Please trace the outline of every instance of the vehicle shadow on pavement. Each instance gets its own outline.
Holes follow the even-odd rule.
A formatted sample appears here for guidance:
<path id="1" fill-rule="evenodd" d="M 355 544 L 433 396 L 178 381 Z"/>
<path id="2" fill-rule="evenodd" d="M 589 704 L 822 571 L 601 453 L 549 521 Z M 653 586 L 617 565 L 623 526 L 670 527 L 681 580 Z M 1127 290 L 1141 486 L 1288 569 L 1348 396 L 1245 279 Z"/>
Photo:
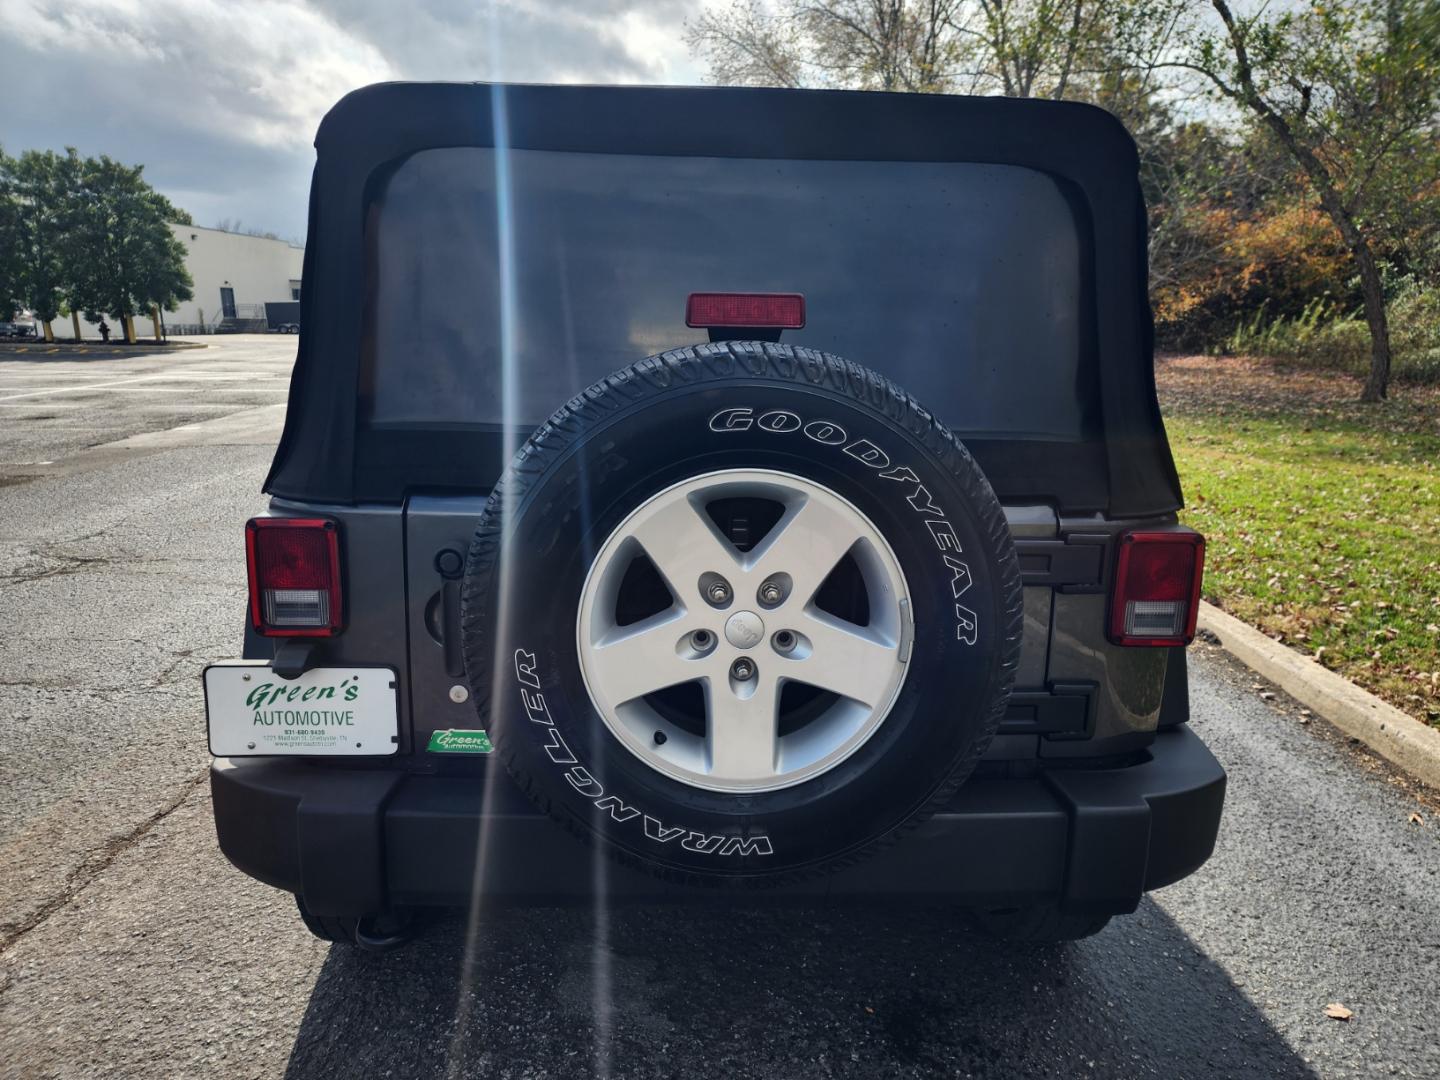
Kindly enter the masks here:
<path id="1" fill-rule="evenodd" d="M 1135 916 L 1117 921 L 1095 938 L 1064 946 L 1021 947 L 978 938 L 949 913 L 926 910 L 882 914 L 852 910 L 628 908 L 607 913 L 557 908 L 491 912 L 466 946 L 466 919 L 446 916 L 407 949 L 381 956 L 333 946 L 318 978 L 289 1060 L 286 1077 L 381 1076 L 925 1076 L 939 1073 L 980 1076 L 1302 1077 L 1314 1075 L 1244 993 L 1148 898 Z"/>

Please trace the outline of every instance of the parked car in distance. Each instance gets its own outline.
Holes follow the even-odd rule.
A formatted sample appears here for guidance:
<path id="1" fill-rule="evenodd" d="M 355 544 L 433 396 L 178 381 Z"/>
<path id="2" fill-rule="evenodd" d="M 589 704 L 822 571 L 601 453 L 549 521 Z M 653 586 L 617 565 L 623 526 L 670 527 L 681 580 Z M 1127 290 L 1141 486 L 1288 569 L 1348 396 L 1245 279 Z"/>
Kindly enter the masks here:
<path id="1" fill-rule="evenodd" d="M 32 339 L 36 337 L 34 324 L 28 323 L 0 322 L 0 338 L 17 339 Z"/>
<path id="2" fill-rule="evenodd" d="M 1183 500 L 1155 397 L 1143 209 L 1135 145 L 1113 116 L 1084 105 L 1037 100 L 766 89 L 387 84 L 350 93 L 321 123 L 302 295 L 304 325 L 266 512 L 244 524 L 250 590 L 242 659 L 205 669 L 213 805 L 221 850 L 246 874 L 295 894 L 302 918 L 319 937 L 377 948 L 403 941 L 423 909 L 468 904 L 628 902 L 942 904 L 986 933 L 1031 941 L 1081 938 L 1206 862 L 1218 834 L 1226 774 L 1190 725 L 1186 648 L 1195 634 L 1204 540 L 1176 519 Z"/>

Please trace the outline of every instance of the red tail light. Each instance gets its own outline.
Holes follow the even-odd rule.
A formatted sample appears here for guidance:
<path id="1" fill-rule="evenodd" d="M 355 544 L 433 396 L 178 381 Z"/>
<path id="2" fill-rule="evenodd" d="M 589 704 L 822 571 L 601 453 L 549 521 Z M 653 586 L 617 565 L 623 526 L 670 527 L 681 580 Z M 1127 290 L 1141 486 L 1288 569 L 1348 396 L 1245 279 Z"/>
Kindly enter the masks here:
<path id="1" fill-rule="evenodd" d="M 805 302 L 802 294 L 715 293 L 690 293 L 686 309 L 686 326 L 693 328 L 727 328 L 802 329 L 805 325 Z"/>
<path id="2" fill-rule="evenodd" d="M 1195 634 L 1203 572 L 1204 538 L 1191 530 L 1176 529 L 1161 531 L 1134 531 L 1121 534 L 1112 596 L 1109 637 L 1116 644 L 1128 646 L 1181 646 L 1190 644 Z"/>
<path id="3" fill-rule="evenodd" d="M 344 624 L 337 524 L 325 519 L 257 518 L 246 523 L 246 538 L 251 618 L 253 627 L 265 636 L 333 636 Z"/>

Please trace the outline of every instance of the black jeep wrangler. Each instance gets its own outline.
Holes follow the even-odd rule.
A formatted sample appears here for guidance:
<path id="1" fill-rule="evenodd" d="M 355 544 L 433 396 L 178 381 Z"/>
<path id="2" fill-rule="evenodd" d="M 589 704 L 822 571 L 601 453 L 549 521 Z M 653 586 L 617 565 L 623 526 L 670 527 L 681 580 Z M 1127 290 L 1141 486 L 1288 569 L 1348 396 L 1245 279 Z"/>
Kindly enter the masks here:
<path id="1" fill-rule="evenodd" d="M 951 904 L 989 933 L 1028 938 L 1083 937 L 1206 861 L 1217 837 L 1225 773 L 1189 727 L 1185 649 L 1195 630 L 1204 542 L 1175 520 L 1182 498 L 1154 393 L 1143 208 L 1134 145 L 1113 117 L 1090 107 L 1041 101 L 786 90 L 388 84 L 351 93 L 326 117 L 317 136 L 298 356 L 266 514 L 247 523 L 250 606 L 243 661 L 205 671 L 214 807 L 221 849 L 243 872 L 296 895 L 308 926 L 323 937 L 377 946 L 403 938 L 409 912 L 485 902 L 667 901 Z"/>

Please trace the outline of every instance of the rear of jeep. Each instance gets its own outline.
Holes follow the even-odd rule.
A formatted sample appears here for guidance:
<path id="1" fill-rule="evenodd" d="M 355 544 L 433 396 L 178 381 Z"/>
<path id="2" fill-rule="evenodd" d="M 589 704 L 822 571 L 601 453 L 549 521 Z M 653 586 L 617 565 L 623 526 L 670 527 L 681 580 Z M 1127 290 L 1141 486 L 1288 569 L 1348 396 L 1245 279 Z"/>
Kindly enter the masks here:
<path id="1" fill-rule="evenodd" d="M 326 119 L 317 138 L 300 349 L 266 514 L 246 524 L 250 601 L 243 661 L 206 669 L 213 797 L 221 849 L 244 872 L 296 895 L 307 924 L 324 937 L 374 944 L 400 938 L 406 912 L 473 902 L 633 901 L 942 903 L 1007 937 L 1078 938 L 1200 866 L 1214 848 L 1225 774 L 1189 726 L 1185 654 L 1197 613 L 1204 542 L 1175 519 L 1182 501 L 1153 391 L 1143 212 L 1131 140 L 1101 111 L 1047 102 L 798 91 L 395 84 L 352 93 Z"/>

